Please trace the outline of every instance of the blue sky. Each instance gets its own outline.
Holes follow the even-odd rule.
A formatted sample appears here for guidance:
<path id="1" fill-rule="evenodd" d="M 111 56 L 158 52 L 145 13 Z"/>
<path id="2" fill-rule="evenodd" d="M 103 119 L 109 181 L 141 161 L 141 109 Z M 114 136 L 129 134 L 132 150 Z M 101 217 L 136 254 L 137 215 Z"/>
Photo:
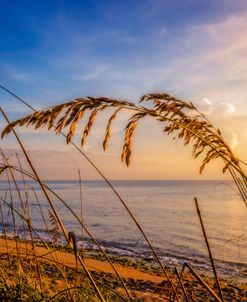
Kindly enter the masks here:
<path id="1" fill-rule="evenodd" d="M 41 108 L 77 97 L 91 95 L 124 98 L 136 102 L 140 96 L 148 92 L 164 91 L 197 103 L 199 108 L 205 109 L 216 124 L 225 128 L 226 137 L 233 144 L 240 156 L 246 156 L 246 122 L 247 108 L 246 104 L 247 94 L 247 32 L 247 1 L 216 0 L 208 1 L 197 0 L 157 1 L 26 1 L 10 1 L 0 0 L 1 5 L 0 18 L 0 75 L 1 83 L 37 107 Z M 58 146 L 53 141 L 53 136 L 43 133 L 38 136 L 30 130 L 25 130 L 24 136 L 30 149 L 36 152 L 45 150 L 41 140 L 46 139 L 50 144 L 51 152 L 56 152 Z M 30 112 L 4 93 L 0 91 L 0 103 L 12 119 Z M 144 146 L 143 138 L 140 133 L 137 139 L 136 165 L 142 166 L 147 158 L 147 153 L 143 152 Z M 151 173 L 153 178 L 174 178 L 174 175 L 162 174 L 162 169 L 157 175 L 149 170 L 140 173 L 140 166 L 136 171 L 135 177 L 145 174 L 145 179 Z M 100 144 L 92 141 L 87 150 L 94 156 L 103 156 L 98 150 Z M 161 158 L 164 151 L 160 145 L 161 136 L 155 136 L 154 142 L 162 152 L 154 157 Z M 15 148 L 11 140 L 4 142 L 8 148 Z M 157 163 L 157 167 L 177 161 L 173 159 L 169 163 L 161 161 Z M 123 178 L 121 172 L 116 172 L 112 177 Z M 100 134 L 101 126 L 97 126 L 95 132 Z M 108 155 L 117 153 L 117 146 Z M 158 126 L 152 125 L 156 131 L 161 131 Z M 124 175 L 131 173 L 124 170 Z M 64 149 L 59 145 L 60 151 Z"/>

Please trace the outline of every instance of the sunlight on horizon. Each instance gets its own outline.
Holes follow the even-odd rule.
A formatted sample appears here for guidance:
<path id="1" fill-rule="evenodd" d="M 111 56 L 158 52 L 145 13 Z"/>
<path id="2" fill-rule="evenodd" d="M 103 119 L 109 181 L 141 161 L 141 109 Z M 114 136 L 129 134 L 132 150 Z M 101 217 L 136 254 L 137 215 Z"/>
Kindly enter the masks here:
<path id="1" fill-rule="evenodd" d="M 182 14 L 176 9 L 176 2 L 169 1 L 165 4 L 160 1 L 137 3 L 126 1 L 117 6 L 111 1 L 107 3 L 92 3 L 88 6 L 84 3 L 70 5 L 66 2 L 36 2 L 29 6 L 24 3 L 18 3 L 18 10 L 10 3 L 4 6 L 1 15 L 1 51 L 0 72 L 2 84 L 35 107 L 39 109 L 89 95 L 119 98 L 137 103 L 142 94 L 153 92 L 165 92 L 187 101 L 192 101 L 222 133 L 226 141 L 241 160 L 246 161 L 247 155 L 247 85 L 246 61 L 247 45 L 247 33 L 246 2 L 238 0 L 233 3 L 221 1 L 205 3 L 184 0 L 180 2 Z M 141 121 L 133 142 L 133 154 L 130 168 L 126 168 L 120 161 L 121 148 L 124 138 L 124 128 L 128 121 L 128 115 L 124 114 L 113 123 L 113 132 L 107 152 L 102 152 L 102 143 L 108 113 L 97 119 L 87 143 L 82 150 L 89 155 L 109 178 L 124 179 L 194 179 L 225 178 L 221 173 L 222 164 L 218 161 L 212 162 L 201 176 L 198 174 L 200 159 L 193 161 L 191 157 L 191 149 L 182 147 L 182 142 L 174 142 L 163 133 L 163 125 L 148 119 Z M 93 178 L 97 177 L 70 146 L 65 146 L 64 140 L 45 130 L 34 131 L 31 127 L 21 127 L 18 131 L 32 157 L 38 164 L 42 161 L 41 173 L 44 178 L 77 178 L 74 162 L 85 172 L 85 178 Z M 12 121 L 31 113 L 30 110 L 0 89 L 0 104 Z M 2 140 L 2 145 L 11 153 L 18 152 L 18 147 L 11 136 Z M 1 119 L 0 128 L 3 129 L 5 122 Z M 75 140 L 79 142 L 79 130 Z M 61 168 L 66 162 L 66 169 Z M 13 16 L 10 20 L 8 14 Z"/>

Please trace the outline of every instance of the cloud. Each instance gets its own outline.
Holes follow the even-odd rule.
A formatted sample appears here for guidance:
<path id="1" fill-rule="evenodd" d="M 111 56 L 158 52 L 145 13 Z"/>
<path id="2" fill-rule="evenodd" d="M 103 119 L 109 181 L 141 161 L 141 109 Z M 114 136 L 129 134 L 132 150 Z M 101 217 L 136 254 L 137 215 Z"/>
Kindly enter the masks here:
<path id="1" fill-rule="evenodd" d="M 247 114 L 241 114 L 237 111 L 235 106 L 233 104 L 226 102 L 222 102 L 218 103 L 217 100 L 209 99 L 205 97 L 200 100 L 196 100 L 194 103 L 199 111 L 206 115 L 209 120 L 215 127 L 220 129 L 226 142 L 228 143 L 232 150 L 236 151 L 241 154 L 241 157 L 245 157 L 246 155 L 244 150 L 247 148 L 247 138 L 246 134 L 247 124 Z"/>
<path id="2" fill-rule="evenodd" d="M 30 80 L 33 75 L 32 73 L 27 71 L 20 68 L 15 65 L 8 63 L 4 62 L 0 62 L 0 66 L 1 70 L 5 75 L 5 77 L 7 77 L 13 80 L 22 82 L 26 82 Z"/>
<path id="3" fill-rule="evenodd" d="M 229 15 L 224 19 L 196 24 L 190 24 L 172 32 L 162 25 L 157 33 L 136 36 L 133 32 L 117 28 L 109 30 L 103 29 L 90 31 L 90 35 L 80 30 L 70 32 L 71 28 L 76 28 L 73 20 L 67 19 L 68 25 L 65 38 L 61 32 L 55 44 L 49 28 L 49 34 L 43 34 L 43 44 L 53 49 L 43 61 L 48 69 L 42 73 L 46 76 L 38 77 L 43 89 L 37 90 L 38 99 L 48 98 L 54 101 L 67 96 L 95 94 L 134 99 L 147 92 L 164 90 L 184 98 L 202 98 L 205 94 L 210 99 L 215 99 L 219 102 L 234 103 L 237 109 L 245 110 L 242 102 L 246 101 L 247 61 L 247 36 L 246 32 L 247 24 L 247 16 L 242 12 Z M 26 75 L 26 79 L 34 82 L 38 79 Z M 23 75 L 19 74 L 19 78 L 25 78 L 25 71 Z M 55 25 L 52 31 L 56 32 L 57 29 Z"/>
<path id="4" fill-rule="evenodd" d="M 210 94 L 209 98 L 218 97 L 218 101 L 231 102 L 235 104 L 242 104 L 246 99 L 246 91 L 247 71 L 247 19 L 246 14 L 232 15 L 225 19 L 218 22 L 188 27 L 186 36 L 187 42 L 187 52 L 182 61 L 180 62 L 183 70 L 186 70 L 186 77 L 184 77 L 184 84 L 194 85 L 195 91 L 198 94 L 207 90 Z M 186 50 L 186 42 L 181 49 Z"/>
<path id="5" fill-rule="evenodd" d="M 211 119 L 211 118 L 215 119 L 215 116 L 217 119 L 228 118 L 236 113 L 236 108 L 233 104 L 226 102 L 222 102 L 218 103 L 217 100 L 209 100 L 209 98 L 205 97 L 204 97 L 200 100 L 195 100 L 194 103 L 199 111 L 206 115 Z"/>
<path id="6" fill-rule="evenodd" d="M 102 65 L 94 67 L 94 69 L 89 71 L 89 72 L 80 73 L 76 73 L 73 75 L 76 80 L 85 81 L 87 81 L 96 80 L 100 78 L 109 72 L 109 65 L 108 67 L 105 63 L 104 65 Z"/>
<path id="7" fill-rule="evenodd" d="M 232 138 L 230 144 L 230 145 L 233 151 L 238 145 L 239 143 L 238 137 L 236 133 L 232 133 Z"/>
<path id="8" fill-rule="evenodd" d="M 47 56 L 40 54 L 45 68 L 38 66 L 40 75 L 31 74 L 28 68 L 22 68 L 9 62 L 4 68 L 9 79 L 13 79 L 21 83 L 32 83 L 33 95 L 38 100 L 40 108 L 63 101 L 67 98 L 103 95 L 110 97 L 122 98 L 132 101 L 137 101 L 142 94 L 150 92 L 164 91 L 196 103 L 198 109 L 205 113 L 214 124 L 221 129 L 230 145 L 246 157 L 247 140 L 246 130 L 247 110 L 246 104 L 247 92 L 247 15 L 243 12 L 233 13 L 224 18 L 193 24 L 186 25 L 173 31 L 168 28 L 160 26 L 156 33 L 136 36 L 133 32 L 115 29 L 111 31 L 101 30 L 94 30 L 87 34 L 82 31 L 70 32 L 71 25 L 54 40 L 54 31 L 47 27 L 48 38 L 44 35 L 43 45 L 52 49 Z M 92 152 L 96 152 L 97 145 L 94 138 L 100 136 L 99 142 L 105 130 L 100 119 L 100 125 L 93 128 L 92 138 L 85 147 Z M 46 147 L 41 142 L 43 138 L 36 142 L 32 136 L 31 141 L 36 148 L 49 148 L 49 142 Z M 113 130 L 117 134 L 122 131 L 121 120 L 115 120 Z M 31 128 L 21 128 L 25 135 L 30 137 L 35 131 Z M 40 133 L 45 136 L 45 130 Z M 162 144 L 158 142 L 157 149 Z M 55 152 L 53 158 L 56 158 Z"/>
<path id="9" fill-rule="evenodd" d="M 208 98 L 204 97 L 199 103 L 198 101 L 198 107 L 199 105 L 198 109 L 204 114 L 207 115 L 212 113 L 212 110 L 213 104 Z M 195 103 L 197 103 L 196 101 Z"/>
<path id="10" fill-rule="evenodd" d="M 225 102 L 227 103 L 222 103 L 223 106 L 225 106 L 225 112 L 224 112 L 227 116 L 231 116 L 236 110 L 235 106 L 232 104 Z"/>

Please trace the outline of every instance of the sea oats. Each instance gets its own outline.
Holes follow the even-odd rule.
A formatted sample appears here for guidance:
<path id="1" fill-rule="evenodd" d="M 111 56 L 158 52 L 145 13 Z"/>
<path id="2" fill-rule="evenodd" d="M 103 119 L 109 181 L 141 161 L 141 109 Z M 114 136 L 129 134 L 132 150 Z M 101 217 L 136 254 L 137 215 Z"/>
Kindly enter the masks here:
<path id="1" fill-rule="evenodd" d="M 75 134 L 77 124 L 83 117 L 85 112 L 89 110 L 90 114 L 82 135 L 81 144 L 84 145 L 94 123 L 97 114 L 107 109 L 117 108 L 108 121 L 106 128 L 103 144 L 104 151 L 106 149 L 111 135 L 111 130 L 112 122 L 116 117 L 120 110 L 126 110 L 131 113 L 133 112 L 125 129 L 125 135 L 121 158 L 129 166 L 132 152 L 132 142 L 136 127 L 141 119 L 148 116 L 156 119 L 161 122 L 166 124 L 163 131 L 169 135 L 173 135 L 173 139 L 179 139 L 183 141 L 185 145 L 192 143 L 192 154 L 193 158 L 203 157 L 199 172 L 202 173 L 206 165 L 213 160 L 218 158 L 222 158 L 225 164 L 222 170 L 224 174 L 230 167 L 236 170 L 246 181 L 246 177 L 240 166 L 239 160 L 232 152 L 230 148 L 223 138 L 219 129 L 214 128 L 212 124 L 208 121 L 204 114 L 199 111 L 191 102 L 187 102 L 179 99 L 166 93 L 158 93 L 154 94 L 146 94 L 140 98 L 140 103 L 148 101 L 152 103 L 152 108 L 130 102 L 102 97 L 97 97 L 77 98 L 76 100 L 54 106 L 40 111 L 11 123 L 3 130 L 2 137 L 6 135 L 16 126 L 29 125 L 33 125 L 35 129 L 47 126 L 49 130 L 54 127 L 56 133 L 58 134 L 68 126 L 70 126 L 66 139 L 68 144 Z"/>

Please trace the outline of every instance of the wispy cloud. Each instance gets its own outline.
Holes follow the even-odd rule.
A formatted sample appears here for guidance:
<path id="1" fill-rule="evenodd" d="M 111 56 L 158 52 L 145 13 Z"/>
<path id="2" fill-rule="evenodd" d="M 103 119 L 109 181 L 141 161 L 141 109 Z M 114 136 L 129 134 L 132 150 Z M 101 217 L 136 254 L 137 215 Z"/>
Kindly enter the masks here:
<path id="1" fill-rule="evenodd" d="M 2 69 L 1 72 L 3 72 L 7 78 L 17 81 L 23 82 L 27 82 L 30 81 L 33 75 L 33 73 L 29 72 L 18 67 L 17 66 L 10 63 L 2 62 L 0 60 L 0 68 Z"/>
<path id="2" fill-rule="evenodd" d="M 194 18 L 188 10 L 186 20 L 177 11 L 166 20 L 161 13 L 165 5 L 162 1 L 157 1 L 150 11 L 146 10 L 145 1 L 135 17 L 136 7 L 131 11 L 123 7 L 124 13 L 115 14 L 114 9 L 105 10 L 104 5 L 100 6 L 100 21 L 85 20 L 78 15 L 77 18 L 65 10 L 60 11 L 46 19 L 44 23 L 33 22 L 32 30 L 39 35 L 39 44 L 28 51 L 21 52 L 16 51 L 15 55 L 7 55 L 5 60 L 0 62 L 2 72 L 6 80 L 14 90 L 39 108 L 58 103 L 77 97 L 84 97 L 88 95 L 98 96 L 100 95 L 137 101 L 141 95 L 148 92 L 165 91 L 196 103 L 198 109 L 203 111 L 216 126 L 222 129 L 227 141 L 241 155 L 246 155 L 247 143 L 246 105 L 247 91 L 247 21 L 246 6 L 243 1 L 221 1 L 208 1 L 221 9 L 220 14 L 211 12 L 215 17 Z M 34 148 L 43 150 L 53 144 L 42 145 L 42 138 L 38 139 L 32 128 L 23 128 L 19 131 L 33 144 Z M 145 144 L 146 132 L 139 131 L 136 140 L 138 153 L 135 158 L 142 158 L 141 151 L 147 157 L 151 151 Z M 105 129 L 101 124 L 106 122 L 102 119 L 94 126 L 92 136 L 102 138 Z M 89 138 L 86 151 L 96 154 L 101 142 Z M 113 130 L 117 138 L 122 131 L 126 116 L 114 122 Z M 2 103 L 15 118 L 22 107 L 7 104 L 4 96 Z M 164 139 L 156 135 L 153 129 L 153 144 L 157 144 L 157 151 L 164 143 Z M 196 1 L 181 1 L 185 8 L 190 4 L 196 5 Z M 38 133 L 45 137 L 46 129 Z M 170 2 L 165 12 L 171 8 L 173 2 Z M 79 134 L 75 140 L 80 141 Z M 156 162 L 162 162 L 158 157 Z M 230 11 L 229 6 L 235 7 Z"/>

